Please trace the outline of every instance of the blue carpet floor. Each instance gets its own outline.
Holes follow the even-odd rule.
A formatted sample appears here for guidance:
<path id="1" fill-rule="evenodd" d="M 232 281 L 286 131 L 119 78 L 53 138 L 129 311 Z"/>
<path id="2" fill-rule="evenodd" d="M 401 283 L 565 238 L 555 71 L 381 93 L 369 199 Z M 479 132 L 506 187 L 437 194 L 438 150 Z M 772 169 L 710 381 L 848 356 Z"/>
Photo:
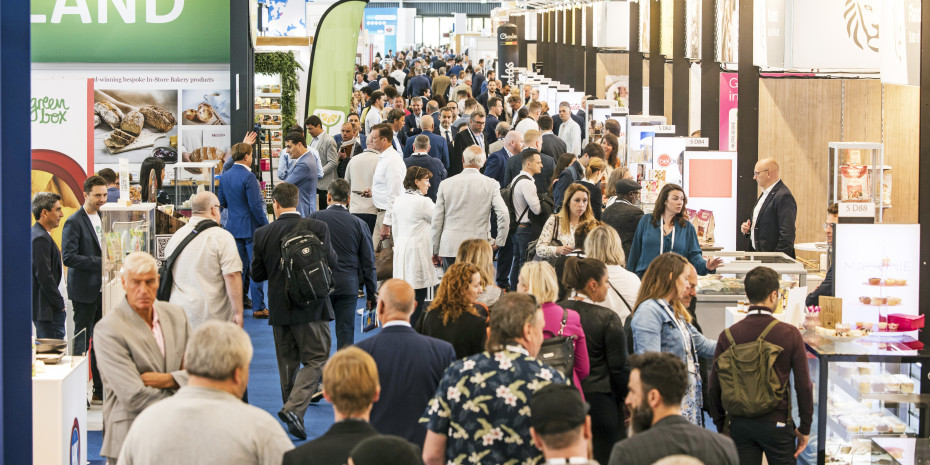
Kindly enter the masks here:
<path id="1" fill-rule="evenodd" d="M 255 320 L 250 317 L 250 311 L 246 309 L 244 327 L 249 334 L 254 348 L 254 353 L 250 368 L 250 374 L 248 391 L 249 403 L 268 412 L 281 424 L 282 429 L 286 432 L 286 426 L 278 420 L 277 413 L 283 405 L 271 327 L 266 320 Z M 327 431 L 334 421 L 332 405 L 322 399 L 319 403 L 310 404 L 304 419 L 308 440 L 318 437 Z M 88 459 L 91 465 L 101 465 L 105 463 L 99 455 L 102 442 L 102 431 L 88 431 Z M 355 343 L 377 333 L 379 329 L 363 335 L 360 331 L 359 319 L 356 315 L 355 326 Z M 332 338 L 331 354 L 336 350 L 335 328 L 331 321 L 330 327 Z M 304 443 L 291 437 L 296 446 Z M 359 299 L 359 308 L 365 305 L 364 299 Z"/>

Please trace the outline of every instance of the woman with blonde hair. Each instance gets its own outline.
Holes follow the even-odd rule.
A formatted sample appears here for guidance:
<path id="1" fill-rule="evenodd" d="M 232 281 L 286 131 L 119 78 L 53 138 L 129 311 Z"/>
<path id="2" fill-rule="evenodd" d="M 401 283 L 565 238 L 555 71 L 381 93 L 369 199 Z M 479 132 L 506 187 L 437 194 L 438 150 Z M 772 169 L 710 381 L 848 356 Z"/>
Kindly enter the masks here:
<path id="1" fill-rule="evenodd" d="M 455 263 L 445 272 L 435 297 L 426 313 L 417 322 L 415 328 L 419 333 L 449 342 L 455 350 L 458 360 L 483 351 L 487 334 L 488 309 L 476 301 L 482 291 L 480 270 L 475 265 L 468 263 Z"/>
<path id="2" fill-rule="evenodd" d="M 640 291 L 630 325 L 633 337 L 634 352 L 638 354 L 652 351 L 670 353 L 679 357 L 687 365 L 690 382 L 689 388 L 682 400 L 682 415 L 695 425 L 703 426 L 702 401 L 702 387 L 700 375 L 699 357 L 713 359 L 717 341 L 706 338 L 691 324 L 693 318 L 682 303 L 682 298 L 690 292 L 689 276 L 691 271 L 688 260 L 676 253 L 664 253 L 651 262 L 643 277 Z"/>
<path id="3" fill-rule="evenodd" d="M 601 182 L 606 164 L 604 160 L 600 158 L 590 158 L 587 166 L 585 170 L 585 178 L 577 182 L 587 188 L 590 194 L 590 205 L 595 219 L 600 220 L 602 209 L 603 211 L 603 199 L 601 187 Z"/>
<path id="4" fill-rule="evenodd" d="M 478 297 L 478 302 L 489 307 L 495 303 L 503 293 L 503 290 L 495 284 L 495 278 L 493 262 L 493 250 L 490 244 L 487 240 L 477 239 L 469 239 L 461 243 L 457 252 L 456 262 L 470 263 L 475 265 L 478 269 L 481 276 L 481 284 L 485 289 Z"/>
<path id="5" fill-rule="evenodd" d="M 519 280 L 516 288 L 517 292 L 531 294 L 541 303 L 545 319 L 545 324 L 543 332 L 546 339 L 557 336 L 574 337 L 574 361 L 572 377 L 572 384 L 583 394 L 581 383 L 588 375 L 590 370 L 585 336 L 582 328 L 579 314 L 573 310 L 564 309 L 555 302 L 558 292 L 558 286 L 555 270 L 548 262 L 536 262 L 525 263 L 519 272 Z"/>
<path id="6" fill-rule="evenodd" d="M 556 258 L 561 255 L 567 255 L 575 249 L 574 237 L 575 229 L 578 224 L 595 219 L 589 203 L 589 190 L 579 183 L 574 183 L 567 188 L 564 195 L 562 207 L 559 212 L 554 214 L 547 220 L 537 241 L 536 249 L 537 257 L 544 259 Z M 557 240 L 562 245 L 552 244 L 553 240 Z"/>
<path id="7" fill-rule="evenodd" d="M 633 309 L 632 305 L 636 302 L 641 283 L 640 278 L 625 268 L 625 258 L 619 236 L 612 227 L 605 225 L 600 225 L 589 232 L 584 242 L 584 249 L 586 257 L 600 260 L 606 265 L 608 273 L 608 289 L 606 301 L 602 304 L 617 313 L 621 321 L 625 321 Z"/>

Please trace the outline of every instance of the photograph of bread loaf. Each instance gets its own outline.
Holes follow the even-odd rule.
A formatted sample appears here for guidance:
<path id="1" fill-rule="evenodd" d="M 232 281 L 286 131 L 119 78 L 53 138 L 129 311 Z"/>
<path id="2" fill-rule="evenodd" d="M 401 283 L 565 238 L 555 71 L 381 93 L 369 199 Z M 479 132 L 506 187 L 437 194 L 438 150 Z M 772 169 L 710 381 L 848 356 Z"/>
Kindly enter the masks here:
<path id="1" fill-rule="evenodd" d="M 115 163 L 118 158 L 128 158 L 131 163 L 140 163 L 147 157 L 151 155 L 153 147 L 165 147 L 170 145 L 170 138 L 177 135 L 178 120 L 177 116 L 179 97 L 177 90 L 156 90 L 96 89 L 94 93 L 94 138 L 95 164 Z"/>
<path id="2" fill-rule="evenodd" d="M 230 126 L 204 125 L 197 127 L 184 126 L 181 130 L 179 149 L 179 161 L 188 162 L 216 162 L 215 174 L 220 174 L 223 169 L 223 163 L 229 155 L 230 139 Z M 193 173 L 200 170 L 194 169 L 187 169 Z"/>
<path id="3" fill-rule="evenodd" d="M 194 89 L 181 91 L 182 124 L 187 125 L 228 125 L 230 120 L 228 112 L 229 106 L 229 90 L 212 90 Z"/>

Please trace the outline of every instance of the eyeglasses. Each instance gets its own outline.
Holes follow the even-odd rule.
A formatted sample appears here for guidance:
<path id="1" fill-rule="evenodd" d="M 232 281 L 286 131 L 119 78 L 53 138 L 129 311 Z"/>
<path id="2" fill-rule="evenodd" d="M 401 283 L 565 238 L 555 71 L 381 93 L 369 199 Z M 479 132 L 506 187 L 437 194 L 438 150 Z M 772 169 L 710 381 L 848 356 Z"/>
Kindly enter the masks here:
<path id="1" fill-rule="evenodd" d="M 753 173 L 754 177 L 756 177 L 760 175 L 761 173 L 771 171 L 769 170 L 763 170 L 761 171 L 754 171 Z"/>
<path id="2" fill-rule="evenodd" d="M 832 231 L 832 225 L 836 224 L 834 223 L 823 223 L 823 229 L 825 232 L 829 232 Z"/>

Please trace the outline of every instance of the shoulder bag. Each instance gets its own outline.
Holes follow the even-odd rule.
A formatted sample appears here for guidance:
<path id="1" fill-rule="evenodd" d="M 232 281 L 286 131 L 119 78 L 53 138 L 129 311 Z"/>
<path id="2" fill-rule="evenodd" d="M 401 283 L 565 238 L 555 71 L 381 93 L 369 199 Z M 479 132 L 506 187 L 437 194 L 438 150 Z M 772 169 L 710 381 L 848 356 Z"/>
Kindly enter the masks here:
<path id="1" fill-rule="evenodd" d="M 168 301 L 171 295 L 173 286 L 173 267 L 176 260 L 189 243 L 205 230 L 210 228 L 220 226 L 214 220 L 204 219 L 195 226 L 192 232 L 187 235 L 167 259 L 159 271 L 159 286 L 157 294 L 157 300 L 162 301 Z"/>
<path id="2" fill-rule="evenodd" d="M 574 354 L 574 343 L 577 336 L 564 336 L 563 332 L 567 322 L 567 309 L 563 308 L 563 314 L 559 331 L 556 335 L 550 338 L 544 339 L 537 357 L 538 360 L 547 364 L 558 371 L 571 383 L 573 376 Z"/>

